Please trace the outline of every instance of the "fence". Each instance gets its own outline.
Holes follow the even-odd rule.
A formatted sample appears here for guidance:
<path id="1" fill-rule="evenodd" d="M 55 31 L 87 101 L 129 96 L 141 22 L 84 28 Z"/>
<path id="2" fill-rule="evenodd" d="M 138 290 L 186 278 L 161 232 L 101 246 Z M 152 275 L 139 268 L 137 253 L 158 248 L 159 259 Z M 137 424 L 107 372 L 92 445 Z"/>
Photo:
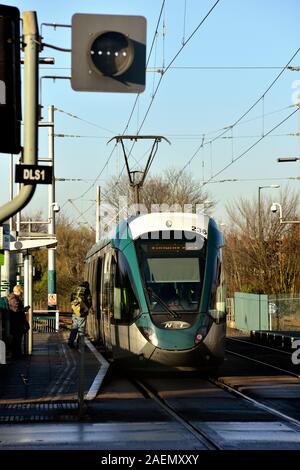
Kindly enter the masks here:
<path id="1" fill-rule="evenodd" d="M 227 298 L 226 301 L 227 322 L 228 327 L 234 327 L 235 320 L 234 311 L 234 298 Z"/>
<path id="2" fill-rule="evenodd" d="M 33 313 L 33 332 L 38 332 L 42 333 L 49 332 L 55 332 L 59 331 L 59 310 L 54 311 L 44 310 L 35 310 Z"/>
<path id="3" fill-rule="evenodd" d="M 275 331 L 296 331 L 300 330 L 300 293 L 290 294 L 280 294 L 267 296 L 267 309 L 266 311 L 265 296 L 261 295 L 260 300 L 260 311 L 257 309 L 259 296 L 258 294 L 235 293 L 233 298 L 228 298 L 226 302 L 227 306 L 227 326 L 243 330 L 260 329 Z M 259 329 L 259 315 L 261 319 Z M 258 296 L 252 298 L 247 296 Z"/>
<path id="4" fill-rule="evenodd" d="M 235 326 L 237 329 L 247 331 L 256 330 L 269 330 L 268 307 L 268 296 L 261 294 L 254 294 L 235 292 L 234 295 Z"/>
<path id="5" fill-rule="evenodd" d="M 270 329 L 275 330 L 280 330 L 291 331 L 300 330 L 300 296 L 299 292 L 294 294 L 287 294 L 269 295 L 269 313 L 272 319 L 272 324 Z"/>
<path id="6" fill-rule="evenodd" d="M 35 301 L 33 304 L 33 311 L 43 311 L 48 309 L 48 303 L 43 300 L 38 300 L 40 301 Z M 71 311 L 70 302 L 68 301 L 64 301 L 64 300 L 58 302 L 57 309 L 61 312 L 69 312 Z"/>

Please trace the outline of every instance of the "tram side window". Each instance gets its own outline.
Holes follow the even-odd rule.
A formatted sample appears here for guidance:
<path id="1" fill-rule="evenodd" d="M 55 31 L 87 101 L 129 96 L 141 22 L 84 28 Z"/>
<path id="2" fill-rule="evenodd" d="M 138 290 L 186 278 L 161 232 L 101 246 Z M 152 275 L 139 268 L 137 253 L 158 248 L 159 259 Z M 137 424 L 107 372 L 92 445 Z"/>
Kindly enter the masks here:
<path id="1" fill-rule="evenodd" d="M 115 278 L 114 299 L 114 320 L 118 323 L 130 323 L 139 315 L 140 311 L 138 303 L 132 287 L 132 283 L 130 269 L 127 261 L 125 257 L 122 252 L 117 252 L 117 261 Z"/>
<path id="2" fill-rule="evenodd" d="M 98 257 L 94 267 L 93 278 L 93 307 L 95 312 L 99 312 L 99 300 L 101 288 L 102 267 L 102 258 Z"/>
<path id="3" fill-rule="evenodd" d="M 112 295 L 114 280 L 114 265 L 113 260 L 110 253 L 106 253 L 104 259 L 103 282 L 103 286 L 102 305 L 102 309 L 110 314 L 112 311 L 113 304 L 112 301 Z"/>

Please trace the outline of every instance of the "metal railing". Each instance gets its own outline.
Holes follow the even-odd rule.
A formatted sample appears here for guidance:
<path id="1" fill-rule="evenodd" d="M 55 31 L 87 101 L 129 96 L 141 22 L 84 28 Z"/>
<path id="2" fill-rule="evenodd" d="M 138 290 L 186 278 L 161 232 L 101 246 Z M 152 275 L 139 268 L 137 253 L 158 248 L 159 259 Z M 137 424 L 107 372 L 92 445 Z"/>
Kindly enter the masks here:
<path id="1" fill-rule="evenodd" d="M 295 331 L 300 330 L 300 293 L 295 293 L 293 294 L 285 294 L 269 295 L 268 302 L 269 300 L 269 314 L 272 319 L 272 325 L 270 330 L 274 330 Z"/>
<path id="2" fill-rule="evenodd" d="M 42 333 L 51 332 L 59 332 L 59 310 L 34 310 L 33 315 L 33 332 L 38 332 Z"/>

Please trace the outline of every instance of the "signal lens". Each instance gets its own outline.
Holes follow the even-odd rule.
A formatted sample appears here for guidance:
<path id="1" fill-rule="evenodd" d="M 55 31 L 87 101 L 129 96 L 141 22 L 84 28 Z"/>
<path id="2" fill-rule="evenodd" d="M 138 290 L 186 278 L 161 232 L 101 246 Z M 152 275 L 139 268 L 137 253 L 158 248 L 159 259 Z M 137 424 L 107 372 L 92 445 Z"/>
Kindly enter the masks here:
<path id="1" fill-rule="evenodd" d="M 131 42 L 129 38 L 122 33 L 110 31 L 112 32 L 106 32 L 98 36 L 92 43 L 90 52 L 91 54 L 91 59 L 96 68 L 104 75 L 113 77 L 125 73 L 132 64 L 134 56 L 134 50 Z"/>

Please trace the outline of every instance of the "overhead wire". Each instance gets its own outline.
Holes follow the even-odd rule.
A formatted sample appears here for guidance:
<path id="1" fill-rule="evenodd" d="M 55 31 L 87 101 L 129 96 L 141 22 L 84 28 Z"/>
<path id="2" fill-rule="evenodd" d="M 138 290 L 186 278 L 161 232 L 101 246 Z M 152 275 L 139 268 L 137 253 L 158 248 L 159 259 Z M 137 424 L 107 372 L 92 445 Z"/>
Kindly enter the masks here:
<path id="1" fill-rule="evenodd" d="M 164 9 L 165 3 L 166 0 L 163 0 L 162 3 L 160 11 L 155 30 L 153 38 L 147 60 L 146 65 L 146 69 L 148 65 L 150 58 L 152 54 L 153 48 L 157 37 L 158 31 L 159 26 Z M 128 128 L 130 123 L 136 106 L 139 98 L 139 94 L 137 94 L 132 108 L 128 119 L 124 129 L 122 133 L 122 135 L 124 135 Z"/>
<path id="2" fill-rule="evenodd" d="M 300 178 L 300 177 L 267 177 L 265 178 L 231 178 L 220 180 L 215 180 L 209 181 L 208 185 L 209 184 L 217 184 L 229 182 L 247 182 L 262 181 L 289 180 L 299 180 Z"/>
<path id="3" fill-rule="evenodd" d="M 215 141 L 223 136 L 230 128 L 231 130 L 243 120 L 243 119 L 262 99 L 263 101 L 265 96 L 288 67 L 290 63 L 300 50 L 300 47 L 295 53 L 286 66 L 282 68 L 280 72 L 277 76 L 265 91 L 244 114 L 231 125 L 226 128 L 222 128 L 223 132 L 219 135 L 207 142 L 202 142 L 201 145 L 193 155 L 184 168 L 189 165 L 200 149 L 204 145 L 211 144 Z M 157 85 L 143 119 L 138 130 L 139 133 L 148 115 L 164 75 L 168 70 L 172 68 L 172 65 L 182 50 L 194 35 L 209 15 L 219 2 L 221 0 L 217 0 L 207 14 L 184 43 L 164 70 Z M 289 115 L 264 135 L 264 121 L 263 124 L 263 135 L 245 151 L 240 154 L 221 170 L 211 177 L 205 184 L 207 184 L 214 178 L 232 164 L 241 158 L 247 153 L 264 138 L 271 134 L 276 129 L 280 126 L 294 114 L 299 110 L 297 109 Z M 134 105 L 124 130 L 124 133 L 128 127 L 135 109 L 139 95 L 137 95 Z M 99 176 L 94 180 L 96 181 L 110 161 L 112 155 L 112 151 Z M 94 183 L 81 197 L 86 194 L 94 185 Z M 164 4 L 165 2 L 163 1 L 161 12 L 162 13 Z M 152 47 L 154 43 L 156 36 L 154 36 Z M 264 104 L 263 106 L 263 114 L 264 112 Z"/>
<path id="4" fill-rule="evenodd" d="M 241 116 L 232 124 L 223 128 L 221 133 L 207 142 L 202 142 L 185 165 L 183 167 L 178 174 L 178 178 L 196 156 L 200 150 L 203 146 L 214 142 L 220 138 L 225 134 L 231 129 L 232 129 L 243 120 L 244 117 L 248 115 L 253 108 L 260 102 L 271 89 L 279 79 L 289 65 L 299 52 L 300 48 L 299 47 L 286 64 L 273 80 L 267 88 Z"/>
<path id="5" fill-rule="evenodd" d="M 82 194 L 72 200 L 77 200 L 84 196 L 93 188 L 100 177 L 103 173 L 105 169 L 108 165 L 117 146 L 117 142 L 116 142 L 107 159 L 104 165 L 100 171 L 97 175 L 93 182 Z M 163 0 L 162 3 L 157 24 L 154 35 L 151 45 L 146 66 L 147 67 L 151 56 L 155 41 L 156 36 L 163 11 L 165 3 L 166 0 Z M 137 94 L 135 101 L 128 119 L 122 134 L 124 135 L 130 123 L 135 109 L 139 98 L 139 94 Z M 70 116 L 75 117 L 70 113 L 69 112 Z M 64 207 L 68 201 L 62 206 Z"/>
<path id="6" fill-rule="evenodd" d="M 138 132 L 141 130 L 148 115 L 153 104 L 153 102 L 157 93 L 163 78 L 165 74 L 170 68 L 182 51 L 194 36 L 209 16 L 221 0 L 217 0 L 197 26 L 192 32 L 184 43 L 173 57 L 169 63 L 164 69 L 159 80 L 153 95 L 152 94 L 151 100 L 141 124 L 140 125 Z"/>
<path id="7" fill-rule="evenodd" d="M 299 111 L 299 107 L 291 113 L 266 133 L 263 135 L 249 147 L 220 170 L 209 178 L 205 183 L 202 183 L 202 185 L 206 185 L 207 184 L 213 179 L 227 169 L 234 163 L 240 159 L 244 156 L 266 137 L 279 127 L 284 123 L 292 116 L 297 112 Z"/>
<path id="8" fill-rule="evenodd" d="M 217 0 L 204 17 L 201 21 L 193 31 L 166 67 L 164 73 L 169 69 L 179 55 L 183 49 L 193 37 L 220 1 L 221 0 Z M 116 147 L 117 143 L 116 143 L 105 164 L 95 179 L 94 183 L 82 194 L 73 200 L 76 200 L 82 197 L 90 191 L 107 166 L 109 162 Z M 141 124 L 139 128 L 137 133 L 138 135 L 147 117 L 152 106 L 153 102 L 158 90 L 164 74 L 160 78 L 160 79 L 156 88 Z M 163 0 L 158 20 L 156 29 L 148 58 L 147 65 L 148 65 L 155 41 L 155 39 L 158 29 L 162 15 L 164 10 L 165 0 Z M 128 127 L 134 112 L 139 97 L 138 93 L 131 112 L 123 133 L 124 135 Z M 124 165 L 118 179 L 119 181 L 124 169 Z M 134 145 L 134 142 L 130 151 L 129 156 L 130 156 Z M 118 184 L 118 181 L 115 183 Z"/>
<path id="9" fill-rule="evenodd" d="M 202 19 L 186 40 L 181 46 L 177 52 L 170 61 L 166 67 L 164 67 L 157 85 L 155 89 L 154 93 L 152 93 L 151 99 L 141 123 L 138 129 L 137 134 L 139 134 L 147 118 L 154 101 L 163 78 L 165 74 L 170 68 L 182 51 L 190 41 L 195 35 L 200 28 L 216 7 L 221 0 L 217 0 Z M 119 180 L 124 170 L 125 164 L 120 173 L 118 180 Z M 132 149 L 135 144 L 135 141 L 132 145 Z M 129 152 L 128 158 L 131 156 Z M 115 183 L 118 184 L 118 181 Z"/>
<path id="10" fill-rule="evenodd" d="M 66 111 L 56 107 L 55 106 L 54 110 L 64 114 L 68 116 L 86 123 L 90 125 L 106 131 L 112 134 L 115 134 L 115 132 L 110 129 L 106 128 L 95 123 L 79 117 L 78 116 Z"/>

